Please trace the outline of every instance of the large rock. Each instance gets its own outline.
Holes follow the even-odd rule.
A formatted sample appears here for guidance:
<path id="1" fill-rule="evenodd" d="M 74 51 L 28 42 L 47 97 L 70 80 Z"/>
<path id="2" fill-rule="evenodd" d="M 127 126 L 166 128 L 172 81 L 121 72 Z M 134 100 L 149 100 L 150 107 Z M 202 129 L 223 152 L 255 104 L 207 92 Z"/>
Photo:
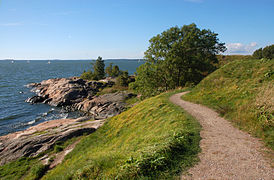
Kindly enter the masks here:
<path id="1" fill-rule="evenodd" d="M 93 132 L 98 128 L 103 125 L 104 121 L 85 121 L 88 119 L 81 118 L 76 119 L 64 119 L 48 121 L 29 128 L 29 129 L 22 131 L 17 132 L 4 136 L 0 136 L 0 165 L 2 165 L 17 159 L 21 157 L 34 157 L 41 153 L 46 151 L 54 146 L 58 142 L 64 141 L 73 137 L 80 136 L 85 133 L 85 134 L 89 134 Z"/>
<path id="2" fill-rule="evenodd" d="M 78 110 L 89 113 L 91 115 L 96 119 L 103 119 L 114 116 L 121 113 L 123 111 L 124 111 L 126 105 L 125 100 L 130 98 L 135 95 L 134 94 L 125 91 L 121 92 L 106 94 L 96 97 L 91 98 L 93 99 L 86 99 L 82 102 L 78 103 L 74 106 L 76 110 Z"/>
<path id="3" fill-rule="evenodd" d="M 32 91 L 36 93 L 38 95 L 33 97 L 26 100 L 26 102 L 32 103 L 44 103 L 48 104 L 52 106 L 66 106 L 71 105 L 77 103 L 81 101 L 85 98 L 89 96 L 93 96 L 94 95 L 101 89 L 108 86 L 112 86 L 114 84 L 94 81 L 86 81 L 82 79 L 80 79 L 76 77 L 71 77 L 73 78 L 61 78 L 45 80 L 40 83 L 33 83 L 28 85 L 29 87 L 33 87 Z"/>
<path id="4" fill-rule="evenodd" d="M 113 82 L 108 80 L 103 82 L 97 81 L 87 81 L 74 77 L 72 78 L 51 79 L 43 81 L 40 83 L 33 83 L 28 85 L 29 87 L 33 87 L 32 91 L 36 93 L 37 95 L 27 99 L 26 101 L 32 104 L 37 103 L 45 103 L 54 106 L 60 106 L 69 111 L 81 111 L 85 113 L 94 117 L 94 119 L 103 119 L 114 116 L 122 112 L 125 108 L 125 100 L 134 96 L 132 93 L 125 92 L 121 92 L 105 94 L 100 96 L 96 96 L 97 92 L 102 89 L 106 87 L 111 87 L 113 84 Z"/>

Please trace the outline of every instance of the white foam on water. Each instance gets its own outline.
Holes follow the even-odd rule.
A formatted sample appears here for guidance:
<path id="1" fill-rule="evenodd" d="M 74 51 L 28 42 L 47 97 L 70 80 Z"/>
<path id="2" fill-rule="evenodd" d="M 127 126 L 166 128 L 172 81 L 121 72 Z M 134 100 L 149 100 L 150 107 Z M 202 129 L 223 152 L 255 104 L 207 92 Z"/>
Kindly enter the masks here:
<path id="1" fill-rule="evenodd" d="M 34 124 L 36 121 L 37 120 L 34 120 L 29 122 L 26 124 L 30 125 Z"/>

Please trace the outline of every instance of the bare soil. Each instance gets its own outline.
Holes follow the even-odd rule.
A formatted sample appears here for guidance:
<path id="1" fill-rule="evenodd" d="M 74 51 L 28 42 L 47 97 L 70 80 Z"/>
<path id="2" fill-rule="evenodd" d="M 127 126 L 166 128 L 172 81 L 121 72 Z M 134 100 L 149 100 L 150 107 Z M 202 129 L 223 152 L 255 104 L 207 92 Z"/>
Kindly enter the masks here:
<path id="1" fill-rule="evenodd" d="M 253 180 L 257 179 L 274 180 L 274 169 L 271 165 L 271 160 L 266 158 L 263 152 L 267 151 L 259 139 L 253 137 L 247 133 L 240 130 L 232 126 L 230 122 L 219 116 L 219 114 L 207 107 L 182 100 L 180 97 L 188 92 L 184 92 L 182 93 L 176 94 L 170 97 L 170 101 L 180 106 L 198 120 L 202 126 L 202 130 L 200 134 L 202 138 L 200 145 L 202 150 L 199 155 L 200 161 L 197 165 L 189 169 L 187 173 L 182 174 L 181 179 L 244 179 Z"/>

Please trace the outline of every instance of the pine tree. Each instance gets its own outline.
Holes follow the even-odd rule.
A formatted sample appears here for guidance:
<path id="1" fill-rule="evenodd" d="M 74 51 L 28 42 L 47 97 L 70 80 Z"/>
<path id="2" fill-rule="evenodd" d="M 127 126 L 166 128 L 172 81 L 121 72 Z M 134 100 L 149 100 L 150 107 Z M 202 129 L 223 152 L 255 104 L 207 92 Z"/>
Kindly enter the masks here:
<path id="1" fill-rule="evenodd" d="M 105 68 L 104 59 L 103 61 L 102 57 L 99 56 L 96 61 L 93 65 L 94 72 L 95 78 L 95 80 L 99 80 L 104 78 L 105 77 L 105 73 L 104 66 Z"/>

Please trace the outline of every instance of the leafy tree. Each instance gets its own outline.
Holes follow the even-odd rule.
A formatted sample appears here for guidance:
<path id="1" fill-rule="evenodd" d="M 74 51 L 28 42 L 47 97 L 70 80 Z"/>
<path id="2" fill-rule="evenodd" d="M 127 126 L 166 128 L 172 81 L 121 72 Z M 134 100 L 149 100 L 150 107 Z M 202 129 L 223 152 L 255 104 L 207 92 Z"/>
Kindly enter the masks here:
<path id="1" fill-rule="evenodd" d="M 89 70 L 89 71 L 86 72 L 86 71 L 83 72 L 80 77 L 81 79 L 92 80 L 96 77 L 95 76 L 93 72 Z"/>
<path id="2" fill-rule="evenodd" d="M 114 67 L 113 64 L 114 63 L 110 63 L 108 67 L 106 68 L 106 72 L 109 77 L 117 77 L 123 73 L 123 71 L 120 71 L 119 66 L 115 65 Z"/>
<path id="3" fill-rule="evenodd" d="M 254 50 L 253 57 L 257 59 L 261 59 L 263 56 L 262 52 L 263 52 L 262 48 L 257 49 L 255 52 Z"/>
<path id="4" fill-rule="evenodd" d="M 150 45 L 145 53 L 145 59 L 146 63 L 140 66 L 137 70 L 137 75 L 136 80 L 131 87 L 134 87 L 136 91 L 146 96 L 149 96 L 169 89 L 173 89 L 180 86 L 184 86 L 187 82 L 196 84 L 202 80 L 206 75 L 212 72 L 217 68 L 213 65 L 219 61 L 215 55 L 226 50 L 224 43 L 219 43 L 219 39 L 217 38 L 217 34 L 209 30 L 204 29 L 200 30 L 194 23 L 189 25 L 185 25 L 181 28 L 177 27 L 173 27 L 150 39 Z"/>
<path id="5" fill-rule="evenodd" d="M 120 71 L 119 67 L 117 65 L 113 66 L 113 63 L 109 63 L 111 64 L 106 68 L 106 73 L 107 73 L 109 77 L 117 77 L 123 72 L 121 71 Z"/>
<path id="6" fill-rule="evenodd" d="M 108 67 L 106 67 L 106 71 L 105 69 L 107 75 L 110 77 L 112 76 L 112 72 L 113 66 L 112 68 L 113 64 L 114 63 L 110 63 Z"/>
<path id="7" fill-rule="evenodd" d="M 92 70 L 88 70 L 87 72 L 85 71 L 81 74 L 80 78 L 88 80 L 99 80 L 104 78 L 105 77 L 105 73 L 104 69 L 105 65 L 103 59 L 102 61 L 102 57 L 99 56 L 95 62 L 96 63 L 91 63 L 93 68 L 93 72 Z"/>
<path id="8" fill-rule="evenodd" d="M 254 50 L 253 56 L 254 58 L 259 59 L 263 58 L 272 59 L 274 58 L 274 44 L 272 44 L 272 45 L 264 47 L 265 48 L 260 48 L 255 51 Z"/>
<path id="9" fill-rule="evenodd" d="M 263 58 L 272 59 L 274 58 L 274 44 L 269 46 L 264 47 L 262 52 Z"/>
<path id="10" fill-rule="evenodd" d="M 118 66 L 116 65 L 115 65 L 112 70 L 112 77 L 118 77 L 121 73 L 121 72 Z"/>
<path id="11" fill-rule="evenodd" d="M 130 80 L 129 79 L 128 71 L 122 71 L 121 75 L 118 76 L 117 81 L 118 85 L 126 87 L 127 86 L 128 86 Z"/>
<path id="12" fill-rule="evenodd" d="M 104 59 L 103 61 L 102 57 L 99 56 L 96 61 L 93 65 L 94 72 L 95 76 L 95 80 L 103 79 L 105 77 L 105 73 L 104 66 L 105 68 Z"/>

